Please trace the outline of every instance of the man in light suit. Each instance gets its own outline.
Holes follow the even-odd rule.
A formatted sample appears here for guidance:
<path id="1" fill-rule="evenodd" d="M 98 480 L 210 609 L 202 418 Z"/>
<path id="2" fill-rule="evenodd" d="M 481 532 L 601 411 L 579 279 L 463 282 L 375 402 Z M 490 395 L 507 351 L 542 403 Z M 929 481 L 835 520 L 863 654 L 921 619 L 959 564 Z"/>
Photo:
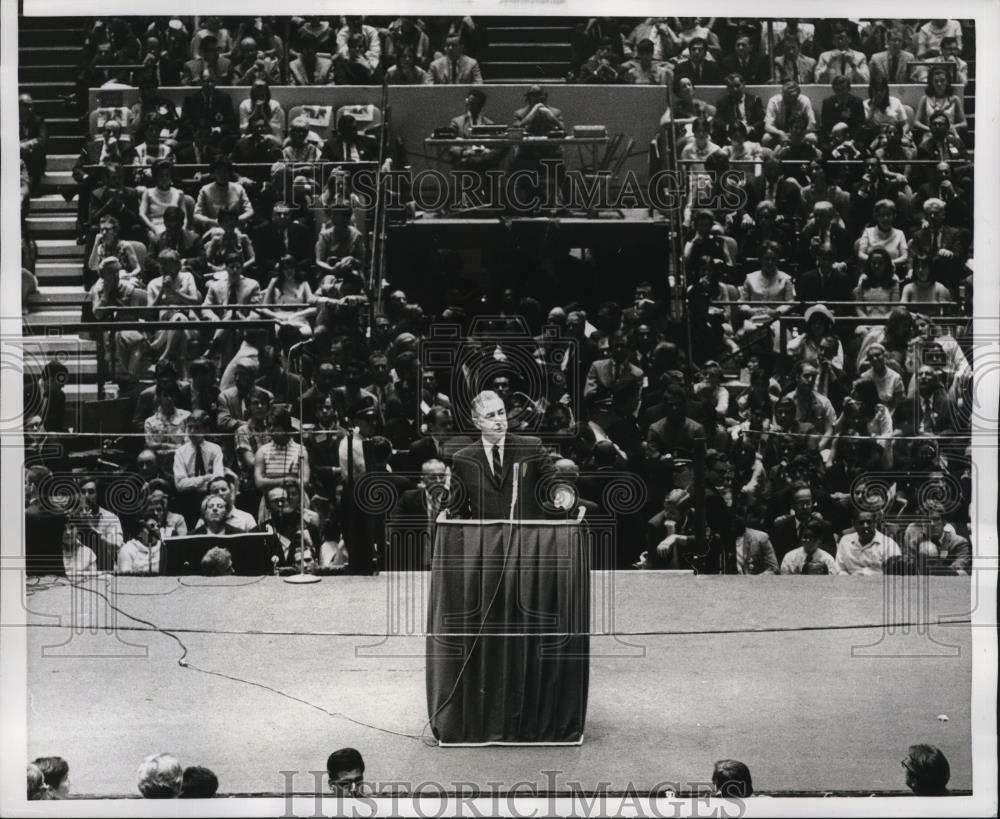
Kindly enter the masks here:
<path id="1" fill-rule="evenodd" d="M 230 60 L 219 55 L 219 46 L 217 38 L 210 35 L 201 40 L 200 51 L 201 56 L 186 63 L 181 73 L 181 80 L 184 85 L 196 85 L 200 83 L 204 74 L 209 73 L 216 85 L 229 85 L 232 72 L 232 66 Z"/>
<path id="2" fill-rule="evenodd" d="M 897 30 L 891 30 L 887 37 L 887 49 L 872 55 L 869 65 L 872 80 L 877 77 L 884 78 L 891 84 L 911 82 L 912 69 L 911 65 L 916 59 L 914 54 L 903 49 L 904 39 L 903 31 Z"/>
<path id="3" fill-rule="evenodd" d="M 812 84 L 814 80 L 816 61 L 811 58 L 800 53 L 801 45 L 797 36 L 793 33 L 785 35 L 784 44 L 784 53 L 776 59 L 774 65 L 773 82 L 781 84 L 791 81 L 801 84 Z"/>
<path id="4" fill-rule="evenodd" d="M 551 487 L 553 469 L 547 452 L 537 437 L 508 434 L 508 421 L 503 401 L 494 391 L 483 391 L 474 398 L 472 404 L 472 420 L 481 435 L 479 440 L 457 452 L 453 459 L 452 476 L 454 497 L 450 511 L 458 515 L 475 519 L 531 519 L 538 520 L 544 518 L 542 502 Z M 517 486 L 516 498 L 514 492 L 515 482 Z"/>
<path id="5" fill-rule="evenodd" d="M 871 77 L 866 56 L 862 52 L 850 49 L 850 36 L 845 27 L 839 27 L 835 30 L 833 41 L 834 48 L 821 54 L 817 62 L 815 79 L 817 83 L 831 83 L 836 76 L 844 76 L 853 81 L 860 83 L 867 83 Z"/>
<path id="6" fill-rule="evenodd" d="M 253 317 L 253 311 L 232 307 L 216 310 L 212 309 L 213 305 L 258 305 L 261 300 L 261 290 L 258 282 L 243 275 L 243 261 L 240 255 L 233 253 L 226 257 L 227 278 L 222 280 L 214 280 L 208 283 L 203 306 L 209 309 L 203 313 L 211 319 L 221 321 L 236 321 Z M 219 327 L 214 333 L 209 346 L 209 355 L 221 354 L 220 368 L 223 372 L 234 355 L 242 342 L 243 331 L 238 329 L 226 329 Z"/>
<path id="7" fill-rule="evenodd" d="M 305 32 L 300 39 L 300 56 L 289 64 L 289 72 L 291 84 L 301 86 L 334 85 L 334 65 L 331 59 L 317 55 L 318 44 L 314 35 Z"/>
<path id="8" fill-rule="evenodd" d="M 434 84 L 483 84 L 483 78 L 478 61 L 470 57 L 464 55 L 464 51 L 459 35 L 454 35 L 447 38 L 445 50 L 445 55 L 430 64 L 429 71 Z"/>
<path id="9" fill-rule="evenodd" d="M 779 564 L 769 537 L 765 532 L 745 526 L 744 522 L 736 517 L 736 538 L 735 545 L 737 573 L 742 575 L 771 574 L 779 574 Z"/>

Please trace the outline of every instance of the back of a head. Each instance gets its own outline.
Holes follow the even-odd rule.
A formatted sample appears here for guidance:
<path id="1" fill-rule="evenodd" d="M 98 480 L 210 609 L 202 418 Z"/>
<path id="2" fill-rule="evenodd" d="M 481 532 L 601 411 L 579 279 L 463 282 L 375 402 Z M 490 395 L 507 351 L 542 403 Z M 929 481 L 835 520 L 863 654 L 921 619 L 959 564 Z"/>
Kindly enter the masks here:
<path id="1" fill-rule="evenodd" d="M 53 791 L 58 790 L 68 775 L 69 771 L 68 763 L 61 757 L 55 756 L 35 758 L 34 763 L 42 772 L 46 786 Z"/>
<path id="2" fill-rule="evenodd" d="M 907 759 L 904 764 L 907 770 L 906 783 L 916 795 L 929 796 L 946 794 L 948 782 L 950 778 L 950 766 L 946 757 L 937 746 L 923 744 L 909 746 Z"/>
<path id="3" fill-rule="evenodd" d="M 213 798 L 218 790 L 218 779 L 212 770 L 201 766 L 190 766 L 184 769 L 181 790 L 178 798 Z"/>
<path id="4" fill-rule="evenodd" d="M 166 799 L 177 798 L 181 790 L 183 770 L 177 758 L 170 754 L 163 753 L 149 756 L 139 765 L 137 786 L 142 796 L 148 799 Z"/>
<path id="5" fill-rule="evenodd" d="M 753 795 L 753 788 L 751 775 L 747 766 L 740 761 L 729 759 L 716 761 L 711 779 L 720 796 L 731 798 L 746 798 Z"/>
<path id="6" fill-rule="evenodd" d="M 221 547 L 213 547 L 205 554 L 200 562 L 200 566 L 201 574 L 205 576 L 225 576 L 233 573 L 232 562 L 232 556 L 229 550 Z M 185 772 L 189 771 L 194 769 L 189 767 Z"/>
<path id="7" fill-rule="evenodd" d="M 27 801 L 34 801 L 50 799 L 50 791 L 46 785 L 42 771 L 36 764 L 28 763 L 27 767 L 26 794 Z"/>
<path id="8" fill-rule="evenodd" d="M 348 747 L 337 750 L 330 754 L 327 761 L 327 772 L 331 779 L 335 779 L 338 775 L 348 771 L 359 770 L 363 772 L 365 767 L 362 755 L 356 749 Z"/>
<path id="9" fill-rule="evenodd" d="M 603 440 L 595 443 L 593 451 L 593 460 L 596 468 L 612 466 L 616 463 L 617 455 L 614 445 L 610 440 Z"/>

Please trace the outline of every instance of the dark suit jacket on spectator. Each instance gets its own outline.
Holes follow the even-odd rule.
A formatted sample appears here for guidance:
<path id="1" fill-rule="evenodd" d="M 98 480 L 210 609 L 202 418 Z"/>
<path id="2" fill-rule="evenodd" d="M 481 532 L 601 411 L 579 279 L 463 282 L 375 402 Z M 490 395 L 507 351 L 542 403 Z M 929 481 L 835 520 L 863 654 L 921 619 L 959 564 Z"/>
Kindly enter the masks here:
<path id="1" fill-rule="evenodd" d="M 820 123 L 820 131 L 824 134 L 829 134 L 833 126 L 840 121 L 847 123 L 852 135 L 857 135 L 859 131 L 865 122 L 863 103 L 859 97 L 850 94 L 843 100 L 838 100 L 836 96 L 830 96 L 823 100 L 821 108 Z"/>
<path id="2" fill-rule="evenodd" d="M 221 128 L 223 134 L 235 134 L 238 130 L 238 121 L 231 98 L 225 94 L 216 90 L 208 98 L 200 91 L 185 97 L 182 104 L 181 120 L 183 124 L 182 131 L 188 135 L 192 133 L 198 123 L 204 121 L 214 128 Z"/>
<path id="3" fill-rule="evenodd" d="M 696 88 L 700 86 L 711 85 L 723 85 L 723 72 L 717 62 L 707 60 L 703 60 L 699 70 L 690 59 L 681 61 L 676 67 L 674 73 L 674 80 L 675 84 L 682 78 L 686 77 L 690 79 Z"/>
<path id="4" fill-rule="evenodd" d="M 719 144 L 723 144 L 727 141 L 726 130 L 738 119 L 737 115 L 736 104 L 728 94 L 723 94 L 716 102 L 716 113 L 713 119 L 713 139 Z M 749 132 L 749 137 L 751 141 L 759 142 L 764 132 L 765 109 L 762 99 L 748 92 L 744 92 L 744 109 Z"/>
<path id="5" fill-rule="evenodd" d="M 298 222 L 293 221 L 289 223 L 285 231 L 280 230 L 274 222 L 263 223 L 251 231 L 251 238 L 256 259 L 261 266 L 276 263 L 284 254 L 290 254 L 298 260 L 310 260 L 314 258 L 315 248 L 315 236 L 312 230 Z"/>
<path id="6" fill-rule="evenodd" d="M 735 72 L 742 76 L 746 84 L 760 84 L 769 82 L 771 71 L 770 62 L 764 56 L 757 54 L 752 54 L 748 57 L 746 66 L 741 66 L 738 55 L 734 53 L 723 57 L 720 64 L 724 76 Z"/>

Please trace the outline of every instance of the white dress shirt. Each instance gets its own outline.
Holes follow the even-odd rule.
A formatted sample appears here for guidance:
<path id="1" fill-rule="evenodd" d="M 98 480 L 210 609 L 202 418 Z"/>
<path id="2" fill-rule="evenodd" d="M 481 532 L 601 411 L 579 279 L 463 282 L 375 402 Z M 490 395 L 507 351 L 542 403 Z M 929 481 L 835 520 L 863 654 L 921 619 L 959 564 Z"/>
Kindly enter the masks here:
<path id="1" fill-rule="evenodd" d="M 868 544 L 861 544 L 857 532 L 846 533 L 838 543 L 836 563 L 842 572 L 848 574 L 882 574 L 884 564 L 889 558 L 901 555 L 901 549 L 894 540 L 880 532 L 876 531 L 874 536 Z"/>

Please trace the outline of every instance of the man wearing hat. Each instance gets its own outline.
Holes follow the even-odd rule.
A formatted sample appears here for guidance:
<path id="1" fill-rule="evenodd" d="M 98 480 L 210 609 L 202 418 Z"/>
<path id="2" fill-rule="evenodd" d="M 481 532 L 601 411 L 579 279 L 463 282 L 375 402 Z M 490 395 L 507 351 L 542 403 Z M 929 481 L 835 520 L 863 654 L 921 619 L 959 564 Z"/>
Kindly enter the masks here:
<path id="1" fill-rule="evenodd" d="M 206 229 L 219 228 L 218 215 L 220 211 L 225 210 L 235 212 L 240 225 L 248 223 L 253 216 L 254 211 L 244 187 L 238 182 L 232 180 L 233 165 L 231 160 L 223 155 L 215 158 L 211 166 L 213 180 L 202 187 L 198 194 L 194 210 L 195 220 Z"/>
<path id="2" fill-rule="evenodd" d="M 458 33 L 447 37 L 444 56 L 430 63 L 429 71 L 433 84 L 447 84 L 458 85 L 483 84 L 483 78 L 478 61 L 465 55 L 461 39 Z"/>

